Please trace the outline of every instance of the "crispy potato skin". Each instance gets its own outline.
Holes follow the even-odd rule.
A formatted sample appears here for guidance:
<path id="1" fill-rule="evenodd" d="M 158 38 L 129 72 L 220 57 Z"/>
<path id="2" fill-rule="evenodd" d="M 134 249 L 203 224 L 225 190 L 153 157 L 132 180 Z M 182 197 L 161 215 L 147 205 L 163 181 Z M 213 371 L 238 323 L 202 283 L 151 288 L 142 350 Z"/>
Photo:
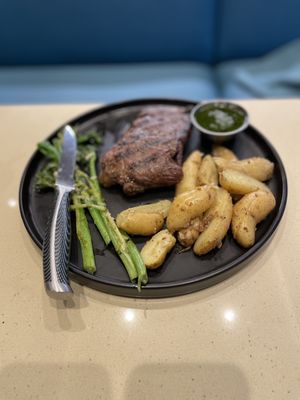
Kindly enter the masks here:
<path id="1" fill-rule="evenodd" d="M 276 204 L 275 197 L 270 191 L 266 192 L 266 191 L 260 190 L 253 192 L 246 195 L 233 206 L 233 213 L 231 226 L 233 235 L 235 239 L 242 247 L 249 248 L 255 243 L 255 237 L 256 225 L 267 217 L 267 216 L 274 208 Z"/>
<path id="2" fill-rule="evenodd" d="M 213 157 L 218 170 L 220 172 L 226 169 L 231 169 L 239 171 L 245 173 L 253 178 L 263 182 L 264 181 L 268 180 L 272 177 L 274 168 L 274 164 L 270 161 L 264 158 L 260 157 L 254 157 L 242 160 L 227 160 L 223 158 L 219 157 Z"/>
<path id="3" fill-rule="evenodd" d="M 196 150 L 196 151 L 192 152 L 183 164 L 182 168 L 183 170 L 183 177 L 181 181 L 176 185 L 176 196 L 182 193 L 195 189 L 197 185 L 197 177 L 202 158 L 202 153 L 201 155 L 200 151 Z"/>
<path id="4" fill-rule="evenodd" d="M 175 237 L 166 229 L 159 232 L 150 239 L 144 246 L 141 251 L 141 256 L 145 264 L 146 268 L 151 269 L 155 269 L 162 265 L 167 255 L 175 245 L 176 241 Z"/>
<path id="5" fill-rule="evenodd" d="M 153 203 L 139 206 L 127 209 L 118 214 L 116 218 L 116 222 L 118 227 L 122 229 L 129 234 L 146 236 L 155 234 L 157 232 L 163 227 L 164 221 L 168 214 L 171 205 L 171 201 L 167 200 L 164 200 Z"/>
<path id="6" fill-rule="evenodd" d="M 214 201 L 212 205 L 209 209 L 204 215 L 204 224 L 206 227 L 204 231 L 200 234 L 193 247 L 194 253 L 198 255 L 202 255 L 207 253 L 212 250 L 220 244 L 225 236 L 230 226 L 232 215 L 232 209 L 233 209 L 231 196 L 227 191 L 221 188 L 215 188 L 215 197 Z"/>
<path id="7" fill-rule="evenodd" d="M 210 187 L 206 186 L 202 186 L 188 192 L 181 193 L 180 195 L 176 196 L 170 208 L 167 219 L 167 227 L 170 232 L 177 231 L 185 227 L 189 224 L 191 220 L 202 215 L 202 213 L 208 209 L 212 203 L 214 195 Z"/>
<path id="8" fill-rule="evenodd" d="M 220 157 L 224 159 L 229 161 L 233 161 L 238 160 L 238 158 L 233 151 L 223 146 L 218 145 L 214 145 L 213 148 L 212 155 L 215 157 Z"/>
<path id="9" fill-rule="evenodd" d="M 237 195 L 243 195 L 255 191 L 259 189 L 269 191 L 269 189 L 264 183 L 245 174 L 239 171 L 234 170 L 230 169 L 226 169 L 219 173 L 219 181 L 221 186 L 225 189 L 232 194 Z"/>
<path id="10" fill-rule="evenodd" d="M 218 172 L 213 157 L 210 155 L 206 155 L 203 159 L 201 163 L 200 167 L 198 171 L 197 182 L 198 185 L 218 185 Z"/>

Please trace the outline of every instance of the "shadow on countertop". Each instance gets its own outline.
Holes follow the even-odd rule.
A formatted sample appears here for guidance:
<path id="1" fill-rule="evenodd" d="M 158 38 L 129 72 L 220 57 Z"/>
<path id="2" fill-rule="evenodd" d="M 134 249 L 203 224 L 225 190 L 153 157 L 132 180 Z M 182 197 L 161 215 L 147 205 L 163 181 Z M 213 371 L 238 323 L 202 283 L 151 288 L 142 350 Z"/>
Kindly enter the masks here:
<path id="1" fill-rule="evenodd" d="M 35 399 L 50 400 L 54 399 L 73 400 L 93 399 L 113 400 L 117 398 L 124 400 L 168 400 L 172 399 L 181 400 L 209 400 L 213 399 L 230 400 L 250 400 L 249 387 L 245 375 L 237 366 L 227 363 L 151 363 L 138 366 L 130 372 L 125 382 L 124 389 L 120 387 L 113 389 L 108 371 L 103 367 L 94 363 L 38 363 L 31 362 L 27 363 L 13 363 L 3 368 L 0 374 L 0 399 L 10 400 L 18 398 L 24 400 Z"/>
<path id="2" fill-rule="evenodd" d="M 249 387 L 245 376 L 241 370 L 237 366 L 227 363 L 167 363 L 148 363 L 140 366 L 134 369 L 129 376 L 126 382 L 124 400 L 132 400 L 136 399 L 151 400 L 155 399 L 164 400 L 176 399 L 181 400 L 210 400 L 214 399 L 227 400 L 250 400 Z"/>

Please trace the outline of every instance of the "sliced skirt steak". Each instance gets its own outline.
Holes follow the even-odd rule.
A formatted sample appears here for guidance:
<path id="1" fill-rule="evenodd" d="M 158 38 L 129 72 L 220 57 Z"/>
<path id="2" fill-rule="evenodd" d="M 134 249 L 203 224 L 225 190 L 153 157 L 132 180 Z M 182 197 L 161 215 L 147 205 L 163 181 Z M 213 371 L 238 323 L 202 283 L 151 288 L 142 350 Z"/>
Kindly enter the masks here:
<path id="1" fill-rule="evenodd" d="M 143 192 L 148 188 L 153 188 L 174 185 L 179 182 L 182 177 L 182 157 L 184 144 L 187 139 L 190 128 L 190 122 L 188 113 L 184 107 L 170 106 L 148 106 L 143 109 L 123 136 L 110 150 L 105 153 L 100 162 L 101 164 L 100 181 L 103 186 L 108 187 L 117 184 L 123 186 L 123 191 L 128 195 L 132 195 Z"/>

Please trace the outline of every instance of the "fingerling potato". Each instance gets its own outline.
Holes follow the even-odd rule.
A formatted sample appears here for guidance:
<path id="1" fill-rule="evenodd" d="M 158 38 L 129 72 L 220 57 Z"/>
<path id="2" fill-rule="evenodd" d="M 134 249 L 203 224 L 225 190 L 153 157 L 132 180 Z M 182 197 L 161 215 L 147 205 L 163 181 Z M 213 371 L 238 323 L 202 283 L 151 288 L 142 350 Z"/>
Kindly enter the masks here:
<path id="1" fill-rule="evenodd" d="M 219 182 L 221 186 L 232 194 L 237 195 L 243 195 L 260 189 L 265 191 L 269 191 L 269 188 L 265 184 L 260 181 L 253 178 L 241 172 L 234 170 L 230 169 L 226 169 L 219 173 Z"/>
<path id="2" fill-rule="evenodd" d="M 197 179 L 198 185 L 218 185 L 218 172 L 213 157 L 210 155 L 206 155 L 203 159 L 200 165 L 200 167 L 198 171 L 198 175 Z"/>
<path id="3" fill-rule="evenodd" d="M 176 195 L 178 195 L 184 192 L 192 190 L 196 188 L 197 184 L 197 176 L 199 168 L 201 163 L 202 156 L 200 152 L 200 151 L 197 150 L 192 152 L 183 164 L 182 168 L 183 172 L 183 177 L 180 182 L 176 185 Z"/>
<path id="4" fill-rule="evenodd" d="M 168 214 L 171 205 L 171 201 L 169 200 L 162 200 L 157 202 L 144 205 L 137 206 L 123 211 L 122 213 L 126 213 L 126 211 L 131 210 L 133 210 L 137 212 L 148 213 L 157 213 L 162 214 L 164 218 L 166 218 Z"/>
<path id="5" fill-rule="evenodd" d="M 271 192 L 268 192 L 259 190 L 254 192 L 253 192 L 246 195 L 234 205 L 233 209 L 232 224 L 231 222 L 233 236 L 240 245 L 246 248 L 251 247 L 255 242 L 255 237 L 256 225 L 267 217 L 267 216 L 274 208 L 276 204 L 275 198 Z"/>
<path id="6" fill-rule="evenodd" d="M 117 215 L 116 220 L 117 226 L 125 231 L 130 234 L 147 236 L 152 235 L 159 231 L 163 226 L 164 220 L 167 216 L 169 209 L 171 205 L 171 201 L 167 200 L 163 200 L 154 203 L 138 206 L 127 209 L 123 211 Z"/>
<path id="7" fill-rule="evenodd" d="M 129 209 L 124 211 L 117 215 L 116 219 L 116 223 L 118 227 L 122 229 L 129 234 L 136 235 L 149 236 L 154 234 L 160 230 L 163 226 L 164 222 L 164 218 L 163 214 L 159 213 L 154 213 L 138 212 L 133 209 Z"/>
<path id="8" fill-rule="evenodd" d="M 213 148 L 212 155 L 215 157 L 220 157 L 224 159 L 229 161 L 238 160 L 238 159 L 234 152 L 227 148 L 223 146 L 218 145 L 214 145 Z"/>
<path id="9" fill-rule="evenodd" d="M 174 201 L 172 203 L 168 214 L 167 221 L 167 227 L 170 232 L 177 231 L 187 226 L 191 220 L 197 217 L 202 215 L 202 213 L 208 209 L 212 203 L 213 199 L 213 194 L 210 187 L 206 186 L 202 186 L 188 192 L 185 192 L 175 197 Z"/>
<path id="10" fill-rule="evenodd" d="M 175 245 L 176 241 L 175 237 L 166 229 L 159 232 L 150 239 L 144 246 L 141 251 L 141 256 L 145 264 L 146 268 L 153 269 L 157 268 L 163 264 L 167 255 Z"/>
<path id="11" fill-rule="evenodd" d="M 204 231 L 200 234 L 194 245 L 193 249 L 195 254 L 199 255 L 203 255 L 211 251 L 216 247 L 220 245 L 228 230 L 229 229 L 232 216 L 232 209 L 233 209 L 231 196 L 227 191 L 221 188 L 215 188 L 215 197 L 214 201 L 212 205 L 209 209 L 204 215 L 204 224 L 206 227 Z"/>
<path id="12" fill-rule="evenodd" d="M 214 157 L 215 163 L 219 172 L 223 171 L 225 169 L 231 169 L 239 171 L 244 173 L 262 182 L 268 180 L 272 177 L 274 168 L 274 164 L 270 161 L 265 158 L 259 157 L 254 157 L 242 160 L 227 160 L 223 158 L 219 157 Z"/>

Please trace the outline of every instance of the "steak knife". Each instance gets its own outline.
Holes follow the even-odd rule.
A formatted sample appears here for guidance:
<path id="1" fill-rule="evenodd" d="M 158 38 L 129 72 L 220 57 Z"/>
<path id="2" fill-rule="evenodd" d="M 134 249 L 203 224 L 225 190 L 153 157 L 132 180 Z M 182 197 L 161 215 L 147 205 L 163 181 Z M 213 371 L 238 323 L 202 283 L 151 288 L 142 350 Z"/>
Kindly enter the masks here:
<path id="1" fill-rule="evenodd" d="M 65 126 L 61 150 L 61 156 L 55 186 L 55 201 L 53 210 L 50 214 L 43 244 L 43 266 L 45 289 L 50 297 L 62 298 L 66 295 L 73 292 L 69 282 L 68 271 L 71 231 L 69 207 L 69 197 L 74 188 L 74 173 L 76 161 L 77 144 L 75 132 L 70 126 Z"/>

